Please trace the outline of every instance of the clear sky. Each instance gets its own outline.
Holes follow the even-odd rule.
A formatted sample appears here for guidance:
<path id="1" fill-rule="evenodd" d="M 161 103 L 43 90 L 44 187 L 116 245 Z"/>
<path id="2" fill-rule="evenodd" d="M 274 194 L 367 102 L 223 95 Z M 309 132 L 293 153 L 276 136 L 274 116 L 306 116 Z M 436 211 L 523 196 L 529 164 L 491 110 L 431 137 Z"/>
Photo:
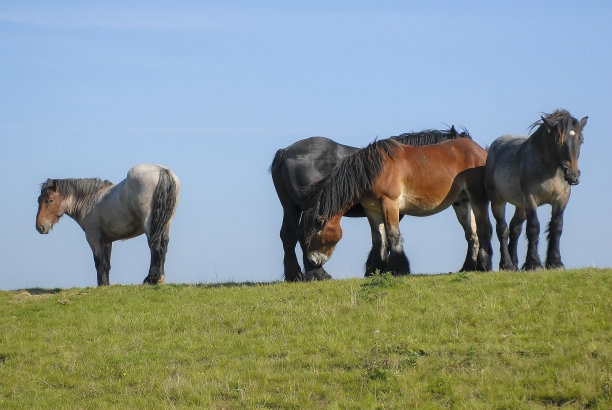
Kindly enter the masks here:
<path id="1" fill-rule="evenodd" d="M 172 229 L 166 266 L 168 282 L 183 283 L 281 280 L 283 251 L 279 237 L 282 212 L 267 169 L 276 150 L 303 138 L 319 134 L 349 145 L 364 146 L 374 139 L 428 128 L 465 127 L 483 147 L 504 133 L 524 134 L 541 113 L 565 107 L 577 118 L 589 115 L 581 157 L 582 183 L 574 188 L 566 214 L 561 250 L 566 267 L 612 266 L 611 178 L 612 62 L 612 4 L 608 1 L 491 1 L 485 2 L 313 1 L 298 5 L 283 1 L 104 2 L 7 0 L 0 3 L 0 172 L 3 197 L 0 207 L 0 289 L 96 286 L 92 254 L 77 223 L 64 216 L 49 235 L 39 235 L 34 227 L 40 183 L 49 177 L 102 177 L 119 183 L 131 166 L 141 162 L 161 163 L 175 170 L 182 182 L 181 200 Z M 456 271 L 463 262 L 466 245 L 452 209 L 428 218 L 405 217 L 400 226 L 414 273 L 435 273 Z M 371 239 L 366 219 L 343 219 L 344 237 L 326 268 L 336 278 L 361 277 Z M 110 281 L 115 284 L 141 283 L 148 270 L 149 255 L 145 237 L 114 243 Z M 543 232 L 550 214 L 548 205 L 539 211 Z M 526 243 L 521 239 L 519 258 L 524 258 Z M 496 268 L 499 260 L 498 242 L 494 240 Z M 544 232 L 539 250 L 545 252 Z"/>

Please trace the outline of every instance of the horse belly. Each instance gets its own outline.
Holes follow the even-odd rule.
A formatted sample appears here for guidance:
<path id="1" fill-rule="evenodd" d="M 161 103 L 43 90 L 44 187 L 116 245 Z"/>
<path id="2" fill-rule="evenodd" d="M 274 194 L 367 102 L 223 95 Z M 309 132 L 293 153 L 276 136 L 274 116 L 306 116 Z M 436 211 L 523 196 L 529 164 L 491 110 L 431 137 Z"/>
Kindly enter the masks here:
<path id="1" fill-rule="evenodd" d="M 453 201 L 433 196 L 427 196 L 404 193 L 399 198 L 399 207 L 400 213 L 413 216 L 427 216 L 435 214 L 445 209 L 452 204 Z"/>
<path id="2" fill-rule="evenodd" d="M 497 167 L 493 173 L 493 179 L 496 196 L 516 206 L 522 206 L 524 196 L 520 182 L 520 171 L 512 167 Z"/>
<path id="3" fill-rule="evenodd" d="M 104 218 L 104 223 L 102 227 L 106 237 L 114 241 L 114 240 L 129 239 L 140 235 L 144 233 L 144 227 L 141 221 L 130 214 L 125 212 L 116 212 L 112 215 L 108 215 L 111 217 Z"/>
<path id="4" fill-rule="evenodd" d="M 125 195 L 126 185 L 121 182 L 114 191 L 109 193 L 97 207 L 96 211 L 101 222 L 101 229 L 107 238 L 111 240 L 129 239 L 140 235 L 144 233 L 144 223 L 142 215 L 134 212 L 134 205 L 129 203 L 129 201 L 135 199 Z"/>

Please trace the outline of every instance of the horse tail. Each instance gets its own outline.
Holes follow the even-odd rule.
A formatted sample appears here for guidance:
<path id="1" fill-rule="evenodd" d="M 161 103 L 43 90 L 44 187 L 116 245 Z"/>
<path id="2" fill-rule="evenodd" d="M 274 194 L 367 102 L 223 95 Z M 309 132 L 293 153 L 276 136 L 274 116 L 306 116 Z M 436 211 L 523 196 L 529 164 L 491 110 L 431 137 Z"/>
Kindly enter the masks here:
<path id="1" fill-rule="evenodd" d="M 163 246 L 167 245 L 168 235 L 168 225 L 174 213 L 177 204 L 178 196 L 177 184 L 173 176 L 168 169 L 164 168 L 160 170 L 159 179 L 152 198 L 152 206 L 150 220 L 148 241 L 150 246 L 154 245 L 159 246 Z"/>
<path id="2" fill-rule="evenodd" d="M 269 172 L 273 174 L 275 173 L 278 168 L 280 164 L 284 159 L 286 155 L 286 149 L 279 149 L 276 153 L 271 164 L 269 168 Z"/>

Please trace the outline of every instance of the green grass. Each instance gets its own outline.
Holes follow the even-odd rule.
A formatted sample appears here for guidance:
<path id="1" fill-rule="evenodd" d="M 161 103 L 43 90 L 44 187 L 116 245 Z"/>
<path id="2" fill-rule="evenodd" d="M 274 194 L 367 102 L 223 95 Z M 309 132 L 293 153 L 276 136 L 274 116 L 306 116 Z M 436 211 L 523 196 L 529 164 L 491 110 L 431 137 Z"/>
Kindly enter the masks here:
<path id="1" fill-rule="evenodd" d="M 135 286 L 0 292 L 0 408 L 165 408 L 182 407 L 233 408 L 407 408 L 539 408 L 565 406 L 572 408 L 611 408 L 612 318 L 612 269 L 585 269 L 561 272 L 465 274 L 395 278 L 381 274 L 373 278 L 290 284 L 197 286 L 189 285 Z"/>

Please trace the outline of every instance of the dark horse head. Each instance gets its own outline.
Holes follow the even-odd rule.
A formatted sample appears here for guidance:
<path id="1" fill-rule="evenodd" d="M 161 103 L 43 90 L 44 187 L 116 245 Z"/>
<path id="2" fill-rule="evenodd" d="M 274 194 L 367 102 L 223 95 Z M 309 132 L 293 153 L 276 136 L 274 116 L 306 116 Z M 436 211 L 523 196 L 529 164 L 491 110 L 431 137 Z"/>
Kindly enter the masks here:
<path id="1" fill-rule="evenodd" d="M 545 158 L 557 165 L 563 172 L 565 180 L 571 185 L 575 185 L 579 183 L 580 170 L 579 171 L 578 160 L 583 139 L 582 131 L 587 122 L 588 117 L 586 116 L 579 121 L 570 115 L 568 111 L 561 109 L 549 114 L 547 114 L 541 117 L 541 121 L 538 121 L 532 125 L 532 128 L 539 127 L 531 136 L 531 142 L 538 152 Z"/>

